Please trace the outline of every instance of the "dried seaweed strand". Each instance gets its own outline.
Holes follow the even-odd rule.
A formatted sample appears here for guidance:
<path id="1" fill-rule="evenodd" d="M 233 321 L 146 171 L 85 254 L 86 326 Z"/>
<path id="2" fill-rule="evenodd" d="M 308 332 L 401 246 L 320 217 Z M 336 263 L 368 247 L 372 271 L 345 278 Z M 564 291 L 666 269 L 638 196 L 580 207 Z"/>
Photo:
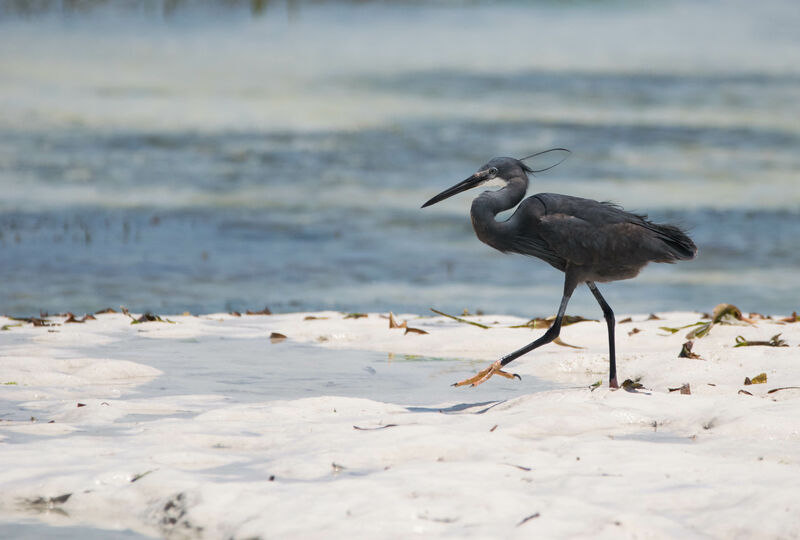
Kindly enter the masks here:
<path id="1" fill-rule="evenodd" d="M 783 347 L 788 347 L 788 344 L 782 339 L 780 339 L 780 333 L 773 336 L 767 341 L 747 341 L 744 337 L 740 335 L 735 338 L 736 343 L 733 347 L 754 346 L 760 346 Z"/>
<path id="2" fill-rule="evenodd" d="M 486 325 L 472 321 L 467 320 L 456 316 L 450 315 L 430 307 L 430 310 L 437 314 L 457 321 L 479 327 L 485 329 L 489 329 L 490 327 Z"/>
<path id="3" fill-rule="evenodd" d="M 781 387 L 772 389 L 767 392 L 769 394 L 777 392 L 782 390 L 795 389 L 800 389 L 800 387 L 796 386 L 789 386 L 787 387 Z"/>

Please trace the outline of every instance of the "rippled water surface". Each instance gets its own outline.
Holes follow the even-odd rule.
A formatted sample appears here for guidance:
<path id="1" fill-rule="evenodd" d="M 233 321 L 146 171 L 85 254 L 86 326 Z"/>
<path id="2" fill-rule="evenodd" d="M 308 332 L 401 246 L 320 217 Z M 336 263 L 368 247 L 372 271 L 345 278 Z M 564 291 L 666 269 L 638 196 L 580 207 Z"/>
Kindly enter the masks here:
<path id="1" fill-rule="evenodd" d="M 541 261 L 496 253 L 476 239 L 469 224 L 469 194 L 420 210 L 421 202 L 467 176 L 494 155 L 520 156 L 551 146 L 567 146 L 574 153 L 563 165 L 531 179 L 531 192 L 552 191 L 607 200 L 688 227 L 701 250 L 696 262 L 651 266 L 637 280 L 604 287 L 617 313 L 680 309 L 708 309 L 725 300 L 748 310 L 784 312 L 798 308 L 800 213 L 800 41 L 796 3 L 775 0 L 758 4 L 723 2 L 462 3 L 274 4 L 255 14 L 245 4 L 213 8 L 181 3 L 175 12 L 107 6 L 80 12 L 57 9 L 25 16 L 5 5 L 0 13 L 0 259 L 0 311 L 16 315 L 69 310 L 79 312 L 123 304 L 135 310 L 208 312 L 269 306 L 274 311 L 329 309 L 426 312 L 431 305 L 445 310 L 479 309 L 529 316 L 553 313 L 561 293 L 561 275 Z M 570 311 L 597 314 L 590 294 L 576 293 Z"/>

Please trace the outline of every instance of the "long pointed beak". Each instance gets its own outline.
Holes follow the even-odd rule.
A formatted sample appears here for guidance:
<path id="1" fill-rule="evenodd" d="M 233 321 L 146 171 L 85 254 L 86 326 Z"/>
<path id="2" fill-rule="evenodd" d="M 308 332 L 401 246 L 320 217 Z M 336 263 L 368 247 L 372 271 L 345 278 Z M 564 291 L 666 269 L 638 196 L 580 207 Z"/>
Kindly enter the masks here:
<path id="1" fill-rule="evenodd" d="M 439 202 L 457 194 L 477 186 L 479 185 L 487 179 L 489 175 L 489 171 L 478 171 L 470 177 L 447 189 L 432 198 L 423 204 L 421 208 L 424 208 Z"/>

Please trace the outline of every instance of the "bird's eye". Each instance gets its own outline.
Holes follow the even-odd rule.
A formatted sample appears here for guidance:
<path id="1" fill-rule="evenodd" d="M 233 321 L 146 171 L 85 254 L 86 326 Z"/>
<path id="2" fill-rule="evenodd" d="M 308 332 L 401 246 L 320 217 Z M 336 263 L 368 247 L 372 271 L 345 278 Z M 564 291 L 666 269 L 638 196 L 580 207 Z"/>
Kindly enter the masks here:
<path id="1" fill-rule="evenodd" d="M 498 169 L 494 167 L 493 167 L 489 169 L 490 176 L 495 177 L 498 173 Z"/>

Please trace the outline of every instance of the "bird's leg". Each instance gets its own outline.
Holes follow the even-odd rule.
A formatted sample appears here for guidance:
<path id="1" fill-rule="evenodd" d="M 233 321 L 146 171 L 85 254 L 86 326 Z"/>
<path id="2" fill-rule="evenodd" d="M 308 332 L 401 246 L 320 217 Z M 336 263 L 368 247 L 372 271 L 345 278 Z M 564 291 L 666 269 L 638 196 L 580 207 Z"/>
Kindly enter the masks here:
<path id="1" fill-rule="evenodd" d="M 593 281 L 586 281 L 587 285 L 600 305 L 608 328 L 610 370 L 609 371 L 609 388 L 619 388 L 616 373 L 615 350 L 615 341 L 614 328 L 615 324 L 614 313 L 601 294 Z"/>
<path id="2" fill-rule="evenodd" d="M 486 381 L 494 375 L 499 375 L 509 378 L 522 378 L 515 374 L 511 374 L 501 370 L 504 366 L 519 357 L 541 346 L 551 342 L 559 336 L 563 317 L 568 303 L 572 293 L 577 285 L 577 281 L 568 271 L 565 282 L 564 292 L 559 309 L 554 322 L 550 328 L 539 338 L 533 342 L 503 357 L 473 377 L 453 384 L 453 386 L 462 386 L 467 385 L 476 386 Z"/>

